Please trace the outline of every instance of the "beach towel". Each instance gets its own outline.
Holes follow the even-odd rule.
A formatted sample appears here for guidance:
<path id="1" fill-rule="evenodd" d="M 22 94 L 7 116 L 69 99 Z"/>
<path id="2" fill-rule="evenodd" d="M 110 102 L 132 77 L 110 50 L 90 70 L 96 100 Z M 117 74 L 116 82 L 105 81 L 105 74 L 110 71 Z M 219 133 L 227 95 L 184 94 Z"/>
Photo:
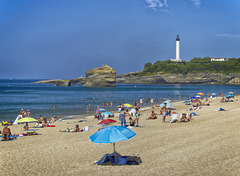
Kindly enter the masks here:
<path id="1" fill-rule="evenodd" d="M 1 140 L 2 142 L 6 142 L 15 140 L 17 139 L 13 138 L 15 139 L 9 138 L 9 140 Z"/>
<path id="2" fill-rule="evenodd" d="M 86 122 L 88 120 L 85 119 L 81 119 L 83 120 L 79 120 L 78 122 Z"/>
<path id="3" fill-rule="evenodd" d="M 225 109 L 221 108 L 217 111 L 225 111 Z"/>
<path id="4" fill-rule="evenodd" d="M 99 161 L 95 161 L 95 164 L 101 165 L 140 165 L 138 164 L 142 163 L 141 158 L 138 156 L 122 156 L 118 154 L 119 156 L 117 158 L 117 164 L 115 162 L 115 154 L 113 153 L 111 154 L 105 154 Z"/>
<path id="5" fill-rule="evenodd" d="M 40 129 L 30 129 L 28 130 L 23 130 L 26 131 L 36 131 Z"/>
<path id="6" fill-rule="evenodd" d="M 190 115 L 195 116 L 200 116 L 194 112 L 191 112 Z"/>

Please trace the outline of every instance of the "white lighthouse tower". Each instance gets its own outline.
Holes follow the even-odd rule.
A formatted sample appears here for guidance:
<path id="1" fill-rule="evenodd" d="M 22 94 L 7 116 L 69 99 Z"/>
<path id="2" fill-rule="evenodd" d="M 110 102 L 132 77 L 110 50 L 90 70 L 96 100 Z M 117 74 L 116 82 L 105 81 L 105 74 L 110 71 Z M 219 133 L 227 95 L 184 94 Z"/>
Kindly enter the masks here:
<path id="1" fill-rule="evenodd" d="M 180 39 L 179 35 L 177 35 L 176 42 L 176 61 L 179 62 L 181 61 L 180 56 Z"/>

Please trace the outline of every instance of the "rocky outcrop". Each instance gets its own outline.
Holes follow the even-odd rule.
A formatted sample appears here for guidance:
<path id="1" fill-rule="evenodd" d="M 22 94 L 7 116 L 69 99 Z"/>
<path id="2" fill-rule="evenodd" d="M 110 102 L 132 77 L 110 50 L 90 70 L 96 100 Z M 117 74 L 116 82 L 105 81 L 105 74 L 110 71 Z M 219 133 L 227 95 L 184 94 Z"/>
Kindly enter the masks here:
<path id="1" fill-rule="evenodd" d="M 159 73 L 155 75 L 151 76 L 147 76 L 141 77 L 139 75 L 140 72 L 131 72 L 133 73 L 123 74 L 118 76 L 116 81 L 118 82 L 116 83 L 131 84 L 240 84 L 240 73 L 223 74 L 219 73 L 190 73 L 183 75 L 185 74 L 167 74 Z"/>
<path id="2" fill-rule="evenodd" d="M 239 85 L 240 85 L 240 77 L 236 77 L 234 78 L 228 82 L 230 83 L 228 84 Z"/>
<path id="3" fill-rule="evenodd" d="M 85 72 L 86 74 L 86 78 L 84 84 L 85 87 L 115 87 L 116 79 L 116 71 L 114 69 L 107 65 L 103 65 L 102 67 L 92 69 Z"/>
<path id="4" fill-rule="evenodd" d="M 55 84 L 57 86 L 71 86 L 75 84 L 84 84 L 85 79 L 83 76 L 78 78 L 72 79 L 67 80 L 69 79 L 62 80 L 60 79 L 50 80 L 46 80 L 35 82 L 33 83 L 42 84 Z"/>

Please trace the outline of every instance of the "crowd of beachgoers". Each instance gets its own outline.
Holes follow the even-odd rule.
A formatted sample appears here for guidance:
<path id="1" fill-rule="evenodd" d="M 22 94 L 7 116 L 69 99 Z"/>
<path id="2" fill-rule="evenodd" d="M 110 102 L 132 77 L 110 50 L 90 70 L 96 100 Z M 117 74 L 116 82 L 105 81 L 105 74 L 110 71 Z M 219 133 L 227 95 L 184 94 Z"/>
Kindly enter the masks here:
<path id="1" fill-rule="evenodd" d="M 146 103 L 146 98 L 137 99 L 136 102 L 129 101 L 125 101 L 121 104 L 113 105 L 117 110 L 113 112 L 107 111 L 111 105 L 103 107 L 103 104 L 99 104 L 99 108 L 92 109 L 93 113 L 88 113 L 84 118 L 80 116 L 69 119 L 65 119 L 58 117 L 46 118 L 43 112 L 41 117 L 35 119 L 28 116 L 34 116 L 28 109 L 20 111 L 19 118 L 16 125 L 12 122 L 13 125 L 2 124 L 1 132 L 1 136 L 4 141 L 0 141 L 1 148 L 7 158 L 6 162 L 2 164 L 3 168 L 3 172 L 7 175 L 30 175 L 26 172 L 37 175 L 65 175 L 70 173 L 75 174 L 80 173 L 86 175 L 128 175 L 126 174 L 136 175 L 239 175 L 240 172 L 234 162 L 240 159 L 238 154 L 240 145 L 238 134 L 240 122 L 239 121 L 239 95 L 235 92 L 230 92 L 224 95 L 223 93 L 217 95 L 213 93 L 207 94 L 199 92 L 198 94 L 180 101 L 172 101 L 166 98 L 158 99 L 158 104 L 156 99 L 148 98 L 148 107 Z M 108 153 L 112 153 L 113 149 L 112 145 L 98 145 L 94 142 L 90 140 L 90 137 L 111 127 L 127 128 L 135 133 L 136 136 L 128 140 L 116 143 L 116 150 L 123 156 L 137 156 L 141 157 L 142 163 L 137 167 L 102 167 L 97 165 L 93 167 L 94 161 L 98 160 Z M 22 163 L 20 168 L 14 163 Z M 181 167 L 190 163 L 191 167 Z M 27 119 L 34 122 L 26 123 Z M 39 157 L 39 151 L 41 151 L 41 157 Z M 44 169 L 38 166 L 43 165 Z M 170 168 L 174 165 L 174 169 Z"/>
<path id="2" fill-rule="evenodd" d="M 109 106 L 113 107 L 113 103 L 111 101 L 106 103 L 104 101 L 102 105 L 103 108 L 97 108 L 96 113 L 93 119 L 97 119 L 99 121 L 103 121 L 107 119 L 115 118 L 117 115 L 120 125 L 129 128 L 143 126 L 139 124 L 141 118 L 142 120 L 144 115 L 144 110 L 148 109 L 152 109 L 150 116 L 149 116 L 144 119 L 149 120 L 154 120 L 162 117 L 162 122 L 165 123 L 167 115 L 172 117 L 169 123 L 173 123 L 177 122 L 181 123 L 186 122 L 191 122 L 195 119 L 192 117 L 198 115 L 194 112 L 190 112 L 196 110 L 201 109 L 205 106 L 210 106 L 211 100 L 217 98 L 215 93 L 210 94 L 209 92 L 206 96 L 200 92 L 194 97 L 190 97 L 182 102 L 188 106 L 185 113 L 178 114 L 176 108 L 171 105 L 171 100 L 167 100 L 163 97 L 159 98 L 162 103 L 159 106 L 159 100 L 152 98 L 140 98 L 138 102 L 134 100 L 134 104 L 129 104 L 127 103 L 118 105 L 118 112 L 109 112 L 104 108 Z M 54 123 L 57 121 L 62 121 L 62 119 L 59 119 L 55 116 L 50 117 L 50 119 L 44 118 L 41 114 L 38 120 L 31 118 L 31 114 L 30 109 L 25 112 L 22 108 L 18 117 L 15 122 L 9 121 L 2 121 L 1 123 L 4 127 L 2 131 L 2 140 L 8 140 L 15 139 L 20 136 L 37 135 L 36 128 L 55 127 Z M 28 133 L 16 134 L 12 135 L 11 131 L 8 126 L 15 125 L 19 123 L 23 123 L 26 122 L 26 124 L 23 128 Z M 220 92 L 220 97 L 222 97 L 220 102 L 230 102 L 234 101 L 234 97 L 239 96 L 236 92 L 230 92 L 226 95 Z M 61 132 L 79 132 L 88 131 L 88 128 L 80 129 L 78 124 L 73 128 L 68 128 L 65 130 L 58 130 Z M 113 122 L 100 123 L 104 125 L 97 130 L 100 130 Z M 90 112 L 91 111 L 91 107 L 90 103 L 87 107 L 87 111 Z M 33 122 L 36 124 L 30 127 L 27 122 Z M 150 102 L 150 106 L 144 106 L 143 105 L 144 100 L 146 105 Z M 224 109 L 220 108 L 219 111 L 224 111 Z M 30 118 L 30 121 L 24 120 L 28 118 Z M 235 101 L 239 101 L 236 98 Z"/>

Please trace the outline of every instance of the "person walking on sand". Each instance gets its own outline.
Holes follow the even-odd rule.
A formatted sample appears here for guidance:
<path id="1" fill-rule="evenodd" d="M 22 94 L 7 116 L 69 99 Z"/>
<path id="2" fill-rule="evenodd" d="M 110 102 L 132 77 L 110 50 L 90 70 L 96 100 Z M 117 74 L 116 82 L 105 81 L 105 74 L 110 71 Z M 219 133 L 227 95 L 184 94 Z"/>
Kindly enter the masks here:
<path id="1" fill-rule="evenodd" d="M 163 116 L 162 122 L 165 123 L 165 121 L 167 114 L 167 106 L 166 108 L 167 103 L 164 103 L 164 105 L 161 109 Z"/>

